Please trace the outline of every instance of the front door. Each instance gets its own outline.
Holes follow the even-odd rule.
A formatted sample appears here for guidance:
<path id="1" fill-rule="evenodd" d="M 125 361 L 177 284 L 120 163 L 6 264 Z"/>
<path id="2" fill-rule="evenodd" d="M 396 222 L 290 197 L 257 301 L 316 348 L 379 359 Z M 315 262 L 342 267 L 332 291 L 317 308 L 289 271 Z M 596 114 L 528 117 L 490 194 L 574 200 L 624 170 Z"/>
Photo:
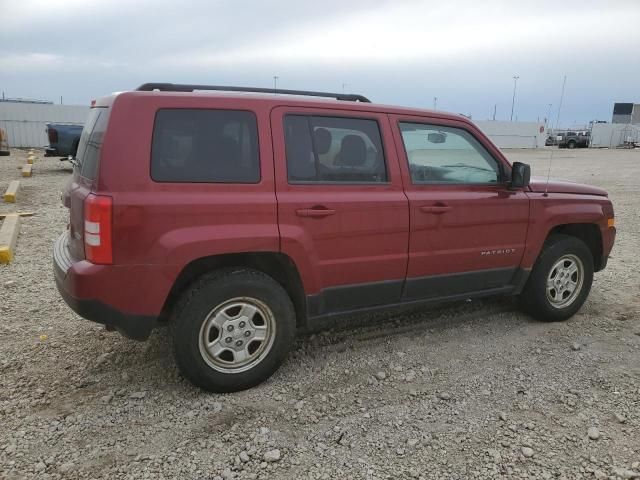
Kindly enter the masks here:
<path id="1" fill-rule="evenodd" d="M 377 113 L 294 107 L 277 107 L 272 113 L 278 218 L 281 238 L 281 251 L 294 260 L 301 274 L 307 299 L 308 316 L 312 317 L 337 312 L 399 302 L 406 272 L 409 224 L 408 202 L 403 190 L 398 161 L 387 115 Z"/>
<path id="2" fill-rule="evenodd" d="M 408 271 L 404 299 L 408 301 L 419 299 L 453 297 L 473 293 L 507 291 L 517 278 L 519 265 L 524 252 L 529 216 L 529 201 L 524 191 L 509 191 L 507 181 L 510 174 L 510 166 L 490 142 L 474 127 L 464 122 L 431 118 L 391 116 L 392 126 L 399 150 L 400 162 L 410 207 L 410 238 Z"/>

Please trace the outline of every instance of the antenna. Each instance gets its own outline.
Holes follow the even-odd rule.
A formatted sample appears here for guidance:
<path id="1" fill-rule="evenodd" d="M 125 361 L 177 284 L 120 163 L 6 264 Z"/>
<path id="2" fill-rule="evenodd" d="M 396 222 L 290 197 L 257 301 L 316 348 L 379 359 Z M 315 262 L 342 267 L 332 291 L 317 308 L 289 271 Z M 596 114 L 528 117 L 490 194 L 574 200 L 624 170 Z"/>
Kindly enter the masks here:
<path id="1" fill-rule="evenodd" d="M 554 130 L 555 133 L 558 130 L 561 111 L 567 77 L 565 74 L 563 80 L 560 99 L 557 113 L 556 124 Z M 543 196 L 548 197 L 548 187 L 550 179 L 551 167 L 554 152 L 553 148 L 551 151 L 548 168 L 547 178 L 545 187 L 545 191 Z"/>

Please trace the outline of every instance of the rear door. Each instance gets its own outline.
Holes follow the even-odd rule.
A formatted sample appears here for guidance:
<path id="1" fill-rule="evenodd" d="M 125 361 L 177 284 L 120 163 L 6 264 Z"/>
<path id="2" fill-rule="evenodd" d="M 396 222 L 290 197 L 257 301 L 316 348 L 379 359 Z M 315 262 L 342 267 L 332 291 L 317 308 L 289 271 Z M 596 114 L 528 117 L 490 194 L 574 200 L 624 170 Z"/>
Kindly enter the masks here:
<path id="1" fill-rule="evenodd" d="M 411 224 L 408 273 L 404 297 L 407 301 L 419 299 L 447 297 L 483 291 L 507 289 L 515 280 L 524 251 L 529 217 L 529 199 L 522 190 L 510 190 L 507 184 L 510 168 L 497 151 L 474 127 L 459 121 L 417 117 L 391 116 L 405 182 L 405 189 L 409 200 Z"/>
<path id="2" fill-rule="evenodd" d="M 294 107 L 279 107 L 271 111 L 279 224 L 281 239 L 281 251 L 294 259 L 302 274 L 310 318 L 323 314 L 399 302 L 406 272 L 409 223 L 408 203 L 402 187 L 400 171 L 387 116 L 378 113 Z"/>

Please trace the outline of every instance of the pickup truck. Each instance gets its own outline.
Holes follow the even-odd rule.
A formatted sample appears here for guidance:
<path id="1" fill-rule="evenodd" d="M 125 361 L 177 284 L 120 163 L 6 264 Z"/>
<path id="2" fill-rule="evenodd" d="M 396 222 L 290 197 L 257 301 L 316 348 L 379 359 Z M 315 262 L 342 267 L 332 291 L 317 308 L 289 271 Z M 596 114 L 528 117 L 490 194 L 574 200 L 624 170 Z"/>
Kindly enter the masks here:
<path id="1" fill-rule="evenodd" d="M 45 156 L 51 157 L 56 155 L 65 159 L 70 156 L 75 157 L 83 127 L 83 125 L 75 124 L 47 123 L 46 130 L 49 142 L 49 146 L 45 148 Z"/>
<path id="2" fill-rule="evenodd" d="M 557 138 L 557 144 L 559 148 L 567 148 L 571 149 L 576 148 L 587 148 L 589 145 L 590 135 L 590 131 L 581 131 L 577 132 L 569 131 L 558 135 Z"/>

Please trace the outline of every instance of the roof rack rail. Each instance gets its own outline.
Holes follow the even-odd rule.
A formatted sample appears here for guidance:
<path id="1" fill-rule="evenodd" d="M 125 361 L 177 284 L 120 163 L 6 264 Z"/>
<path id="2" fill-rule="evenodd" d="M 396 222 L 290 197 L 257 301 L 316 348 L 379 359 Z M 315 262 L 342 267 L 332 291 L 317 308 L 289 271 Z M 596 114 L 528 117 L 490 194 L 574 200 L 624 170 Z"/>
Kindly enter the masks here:
<path id="1" fill-rule="evenodd" d="M 135 89 L 138 91 L 151 91 L 155 90 L 177 92 L 192 92 L 196 90 L 212 90 L 219 91 L 242 92 L 265 93 L 310 96 L 332 98 L 339 100 L 371 103 L 370 100 L 362 95 L 356 94 L 351 94 L 294 90 L 282 89 L 262 88 L 212 85 L 179 84 L 167 83 L 146 83 Z"/>

